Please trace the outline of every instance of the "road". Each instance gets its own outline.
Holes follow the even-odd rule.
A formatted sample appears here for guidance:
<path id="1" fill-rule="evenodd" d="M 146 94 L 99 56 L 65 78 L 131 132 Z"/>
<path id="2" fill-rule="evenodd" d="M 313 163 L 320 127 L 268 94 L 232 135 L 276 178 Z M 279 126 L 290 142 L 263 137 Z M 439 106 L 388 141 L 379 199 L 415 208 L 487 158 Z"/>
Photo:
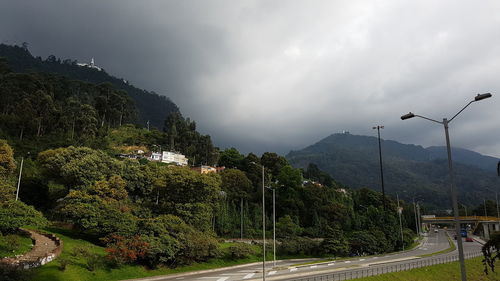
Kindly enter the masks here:
<path id="1" fill-rule="evenodd" d="M 362 268 L 369 268 L 386 267 L 389 265 L 397 266 L 412 261 L 422 262 L 429 259 L 439 257 L 448 257 L 456 254 L 457 250 L 449 253 L 437 255 L 430 257 L 421 257 L 419 256 L 438 252 L 449 248 L 449 244 L 444 230 L 439 230 L 438 233 L 430 232 L 421 245 L 413 250 L 378 256 L 357 257 L 346 260 L 327 262 L 319 264 L 294 266 L 311 260 L 278 261 L 274 269 L 272 261 L 267 262 L 266 267 L 266 280 L 292 280 L 307 277 L 322 275 L 335 272 L 346 272 L 359 270 Z M 139 279 L 144 280 L 166 281 L 177 280 L 216 281 L 230 281 L 243 280 L 247 281 L 262 280 L 262 263 L 257 264 L 245 265 L 239 267 L 184 276 L 177 276 L 179 275 Z M 480 250 L 481 245 L 476 242 L 464 242 L 464 252 L 469 253 L 476 252 Z"/>

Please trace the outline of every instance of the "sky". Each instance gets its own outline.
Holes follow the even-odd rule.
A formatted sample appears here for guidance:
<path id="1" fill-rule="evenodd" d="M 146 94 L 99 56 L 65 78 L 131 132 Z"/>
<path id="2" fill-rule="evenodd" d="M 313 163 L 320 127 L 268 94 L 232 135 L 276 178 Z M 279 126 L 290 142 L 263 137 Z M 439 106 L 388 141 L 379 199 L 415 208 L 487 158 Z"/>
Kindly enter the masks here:
<path id="1" fill-rule="evenodd" d="M 222 148 L 234 147 L 245 153 L 271 151 L 282 154 L 308 146 L 331 134 L 346 130 L 353 134 L 377 136 L 373 126 L 383 125 L 382 138 L 425 146 L 445 145 L 444 131 L 441 125 L 417 118 L 401 121 L 400 116 L 409 112 L 435 119 L 450 118 L 479 93 L 491 92 L 494 97 L 472 104 L 450 124 L 451 144 L 500 158 L 500 32 L 499 1 L 469 1 L 443 0 L 399 1 L 313 0 L 304 1 L 208 0 L 85 0 L 0 0 L 0 42 L 10 44 L 28 43 L 33 55 L 45 58 L 50 54 L 87 63 L 93 57 L 98 65 L 114 76 L 125 78 L 136 86 L 167 96 L 178 105 L 184 116 L 196 120 L 199 131 L 211 135 L 214 143 Z"/>

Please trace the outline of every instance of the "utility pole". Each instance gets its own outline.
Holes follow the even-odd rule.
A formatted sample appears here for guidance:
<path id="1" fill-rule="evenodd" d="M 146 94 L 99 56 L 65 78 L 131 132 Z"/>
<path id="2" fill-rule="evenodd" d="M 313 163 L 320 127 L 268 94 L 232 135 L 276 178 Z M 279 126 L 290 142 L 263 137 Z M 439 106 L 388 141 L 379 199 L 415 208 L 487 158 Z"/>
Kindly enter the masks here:
<path id="1" fill-rule="evenodd" d="M 380 129 L 384 129 L 384 126 L 380 126 L 378 124 L 375 128 L 374 126 L 373 129 L 377 129 L 378 137 L 379 156 L 380 165 L 381 183 L 383 199 L 383 206 L 385 212 L 386 210 L 386 201 L 385 194 L 384 181 L 383 172 L 382 157 L 381 148 Z"/>
<path id="2" fill-rule="evenodd" d="M 272 189 L 273 195 L 273 259 L 273 267 L 276 267 L 276 229 L 276 222 L 275 203 L 275 188 Z"/>
<path id="3" fill-rule="evenodd" d="M 402 218 L 401 220 L 402 212 L 402 208 L 400 208 L 399 201 L 399 197 L 397 193 L 397 203 L 399 218 L 400 226 L 401 238 L 403 251 L 405 250 L 404 243 L 404 239 L 402 225 Z"/>
<path id="4" fill-rule="evenodd" d="M 241 198 L 240 211 L 240 240 L 244 239 L 243 238 L 243 197 Z"/>
<path id="5" fill-rule="evenodd" d="M 15 198 L 16 202 L 18 200 L 20 187 L 21 180 L 23 167 L 24 157 L 22 157 L 21 161 L 19 174 L 17 187 L 16 194 L 16 200 Z"/>
<path id="6" fill-rule="evenodd" d="M 486 205 L 486 201 L 487 200 L 483 199 L 484 205 L 485 217 L 487 217 L 487 210 Z"/>
<path id="7" fill-rule="evenodd" d="M 415 198 L 413 198 L 414 212 L 415 220 L 416 232 L 418 237 L 420 234 L 419 228 L 418 225 L 417 211 L 416 208 Z"/>

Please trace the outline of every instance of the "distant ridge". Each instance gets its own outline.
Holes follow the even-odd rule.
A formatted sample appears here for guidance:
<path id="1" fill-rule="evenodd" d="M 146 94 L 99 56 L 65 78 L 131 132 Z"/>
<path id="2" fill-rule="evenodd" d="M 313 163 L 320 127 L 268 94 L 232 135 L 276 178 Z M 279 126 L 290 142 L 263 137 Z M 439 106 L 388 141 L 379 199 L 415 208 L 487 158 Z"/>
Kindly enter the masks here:
<path id="1" fill-rule="evenodd" d="M 382 140 L 385 187 L 389 195 L 397 193 L 407 200 L 412 200 L 415 196 L 422 199 L 427 203 L 439 207 L 450 206 L 446 147 L 433 147 L 425 148 L 419 145 L 405 144 L 390 140 Z M 368 187 L 380 191 L 380 175 L 378 153 L 378 141 L 376 137 L 355 135 L 344 133 L 342 134 L 333 134 L 308 147 L 298 151 L 291 151 L 286 157 L 293 166 L 304 168 L 310 163 L 314 163 L 321 169 L 327 172 L 336 180 L 341 183 L 354 188 Z M 460 148 L 453 148 L 454 165 L 457 185 L 461 203 L 473 204 L 480 203 L 484 199 L 492 196 L 491 192 L 486 189 L 496 186 L 498 182 L 496 176 L 496 164 L 499 159 Z"/>
<path id="2" fill-rule="evenodd" d="M 78 66 L 75 60 L 66 59 L 62 61 L 54 56 L 49 56 L 45 61 L 40 57 L 33 57 L 27 48 L 21 46 L 0 44 L 0 57 L 5 57 L 14 72 L 36 72 L 57 73 L 68 77 L 72 79 L 85 81 L 98 84 L 106 82 L 110 83 L 116 88 L 126 91 L 135 103 L 138 111 L 138 124 L 145 126 L 147 121 L 149 120 L 150 125 L 162 129 L 166 118 L 170 113 L 179 112 L 179 108 L 167 97 L 148 91 L 140 89 L 128 83 L 125 79 L 117 78 L 107 73 L 104 69 L 100 70 L 96 68 Z"/>

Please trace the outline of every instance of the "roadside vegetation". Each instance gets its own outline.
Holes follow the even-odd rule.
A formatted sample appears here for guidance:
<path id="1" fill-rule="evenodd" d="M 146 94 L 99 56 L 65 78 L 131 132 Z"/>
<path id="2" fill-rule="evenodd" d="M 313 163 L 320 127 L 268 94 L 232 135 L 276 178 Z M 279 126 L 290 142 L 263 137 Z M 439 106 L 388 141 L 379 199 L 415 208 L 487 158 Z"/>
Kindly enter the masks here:
<path id="1" fill-rule="evenodd" d="M 364 281 L 433 281 L 456 280 L 460 280 L 460 268 L 458 262 L 451 262 L 453 263 L 442 264 L 406 271 L 384 274 L 376 276 L 361 278 L 355 280 Z M 465 260 L 467 272 L 467 280 L 480 281 L 487 281 L 500 280 L 500 272 L 491 272 L 488 274 L 484 274 L 484 267 L 482 263 L 482 257 L 479 257 Z"/>

